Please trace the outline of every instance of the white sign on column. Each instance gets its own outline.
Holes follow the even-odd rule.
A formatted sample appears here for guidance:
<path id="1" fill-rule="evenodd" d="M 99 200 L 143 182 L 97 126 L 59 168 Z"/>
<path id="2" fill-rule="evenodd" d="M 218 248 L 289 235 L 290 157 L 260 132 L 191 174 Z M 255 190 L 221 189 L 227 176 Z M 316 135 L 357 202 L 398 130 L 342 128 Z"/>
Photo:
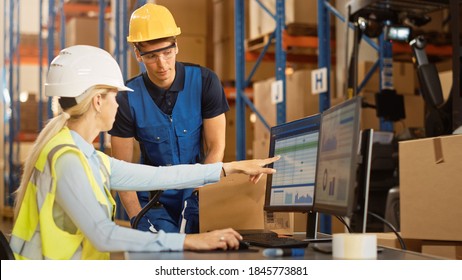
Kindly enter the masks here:
<path id="1" fill-rule="evenodd" d="M 312 94 L 319 94 L 325 92 L 327 92 L 328 87 L 327 86 L 327 68 L 325 67 L 323 68 L 317 69 L 312 71 L 311 74 L 311 84 Z"/>
<path id="2" fill-rule="evenodd" d="M 271 100 L 272 104 L 275 104 L 283 102 L 283 81 L 281 80 L 276 80 L 278 81 L 274 81 L 271 85 Z"/>

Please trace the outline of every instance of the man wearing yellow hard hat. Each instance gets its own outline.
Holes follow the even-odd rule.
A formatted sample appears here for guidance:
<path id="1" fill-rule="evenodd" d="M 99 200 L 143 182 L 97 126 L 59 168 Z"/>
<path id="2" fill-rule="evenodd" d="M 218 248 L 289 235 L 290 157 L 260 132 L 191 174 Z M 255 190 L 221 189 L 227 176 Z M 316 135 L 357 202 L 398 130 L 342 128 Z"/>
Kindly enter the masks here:
<path id="1" fill-rule="evenodd" d="M 128 81 L 126 85 L 135 91 L 129 95 L 120 91 L 117 97 L 119 105 L 115 123 L 110 133 L 113 157 L 127 161 L 132 161 L 134 138 L 140 143 L 141 163 L 157 166 L 198 163 L 211 163 L 223 160 L 225 145 L 225 114 L 229 108 L 220 80 L 214 72 L 198 65 L 176 61 L 176 56 L 179 50 L 176 37 L 182 33 L 169 10 L 164 6 L 148 3 L 135 10 L 131 16 L 127 41 L 133 44 L 136 59 L 145 66 L 146 71 Z M 194 233 L 199 231 L 198 206 L 198 198 L 193 188 L 183 190 L 168 190 L 163 192 L 158 203 L 140 220 L 137 228 L 141 230 Z M 120 198 L 132 223 L 139 212 L 149 201 L 149 192 L 119 192 Z"/>

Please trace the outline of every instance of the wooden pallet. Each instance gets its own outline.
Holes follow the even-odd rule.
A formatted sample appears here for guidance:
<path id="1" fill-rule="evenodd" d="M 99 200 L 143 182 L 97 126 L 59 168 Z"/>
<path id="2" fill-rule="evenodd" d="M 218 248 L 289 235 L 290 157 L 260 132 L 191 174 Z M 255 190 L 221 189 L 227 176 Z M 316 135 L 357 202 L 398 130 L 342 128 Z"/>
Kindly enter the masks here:
<path id="1" fill-rule="evenodd" d="M 316 24 L 296 23 L 289 23 L 286 27 L 286 31 L 289 36 L 311 36 L 316 37 L 318 33 L 318 27 Z M 335 31 L 335 26 L 331 25 L 333 26 L 330 26 L 330 37 L 331 39 L 335 39 L 336 32 Z"/>
<path id="2" fill-rule="evenodd" d="M 288 35 L 293 36 L 317 36 L 317 25 L 312 24 L 300 23 L 288 23 L 286 27 L 286 31 Z"/>
<path id="3" fill-rule="evenodd" d="M 254 51 L 259 50 L 263 48 L 267 45 L 270 40 L 271 37 L 271 33 L 267 33 L 269 34 L 264 34 L 258 37 L 251 39 L 246 39 L 245 42 L 245 47 L 246 51 Z"/>
<path id="4" fill-rule="evenodd" d="M 297 36 L 304 37 L 302 36 L 309 37 L 317 37 L 317 25 L 313 24 L 299 23 L 288 23 L 285 31 L 288 36 L 295 37 L 299 37 Z M 271 32 L 267 34 L 263 34 L 255 38 L 246 39 L 245 44 L 246 51 L 252 51 L 261 50 L 269 41 L 271 36 Z M 335 35 L 334 28 L 331 28 L 331 32 L 330 37 L 334 39 Z M 274 43 L 274 39 L 272 43 Z"/>

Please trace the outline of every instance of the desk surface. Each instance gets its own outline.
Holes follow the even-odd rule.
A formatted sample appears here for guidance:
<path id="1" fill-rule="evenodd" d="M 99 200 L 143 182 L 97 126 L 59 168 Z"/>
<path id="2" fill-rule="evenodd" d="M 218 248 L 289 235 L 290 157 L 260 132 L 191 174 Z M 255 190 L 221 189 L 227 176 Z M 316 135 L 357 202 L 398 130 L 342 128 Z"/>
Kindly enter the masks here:
<path id="1" fill-rule="evenodd" d="M 316 251 L 309 246 L 305 249 L 305 255 L 296 257 L 282 257 L 270 258 L 263 256 L 262 252 L 263 248 L 251 247 L 255 251 L 227 251 L 195 252 L 191 251 L 177 252 L 125 252 L 125 259 L 130 260 L 256 260 L 275 259 L 298 260 L 332 260 L 332 254 L 328 254 Z M 383 250 L 377 254 L 377 260 L 429 260 L 436 259 L 435 257 L 410 251 L 405 251 L 391 248 L 383 247 Z"/>

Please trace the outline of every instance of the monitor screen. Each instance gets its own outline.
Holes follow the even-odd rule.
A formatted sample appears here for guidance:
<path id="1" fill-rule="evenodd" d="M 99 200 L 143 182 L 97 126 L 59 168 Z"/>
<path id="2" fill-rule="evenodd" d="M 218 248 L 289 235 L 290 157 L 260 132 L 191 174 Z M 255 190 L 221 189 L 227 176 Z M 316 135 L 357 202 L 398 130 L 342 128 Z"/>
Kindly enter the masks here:
<path id="1" fill-rule="evenodd" d="M 327 214 L 342 216 L 351 216 L 355 206 L 356 176 L 358 164 L 358 158 L 360 134 L 360 125 L 361 97 L 357 96 L 340 104 L 330 108 L 322 113 L 319 140 L 318 160 L 317 165 L 314 205 L 314 211 Z"/>
<path id="2" fill-rule="evenodd" d="M 264 211 L 273 212 L 308 212 L 312 210 L 314 193 L 314 184 L 315 182 L 318 142 L 320 123 L 320 114 L 316 114 L 305 118 L 275 126 L 271 128 L 270 141 L 269 156 L 280 155 L 281 159 L 274 163 L 273 167 L 278 171 L 274 174 L 268 175 L 267 180 Z"/>

